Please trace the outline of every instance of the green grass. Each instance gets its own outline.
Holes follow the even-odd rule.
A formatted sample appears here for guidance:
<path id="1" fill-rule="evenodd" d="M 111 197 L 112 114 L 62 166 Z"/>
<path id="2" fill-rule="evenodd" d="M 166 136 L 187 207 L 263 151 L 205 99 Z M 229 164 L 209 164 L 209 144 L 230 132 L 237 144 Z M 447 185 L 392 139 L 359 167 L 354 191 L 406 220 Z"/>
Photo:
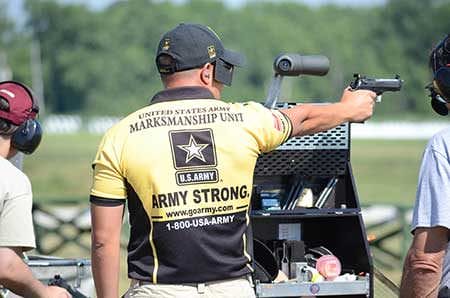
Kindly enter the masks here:
<path id="1" fill-rule="evenodd" d="M 30 178 L 32 183 L 35 200 L 41 202 L 48 200 L 69 200 L 73 199 L 82 200 L 88 200 L 89 190 L 91 183 L 92 172 L 91 163 L 93 161 L 101 136 L 97 135 L 81 134 L 76 134 L 72 135 L 45 135 L 39 148 L 33 155 L 25 158 L 24 163 L 24 170 Z"/>
<path id="2" fill-rule="evenodd" d="M 423 150 L 426 145 L 427 140 L 405 140 L 401 141 L 381 140 L 354 140 L 352 143 L 351 160 L 356 186 L 361 203 L 366 204 L 379 204 L 383 203 L 407 206 L 412 206 L 414 202 L 418 174 Z"/>
<path id="3" fill-rule="evenodd" d="M 409 206 L 413 205 L 421 156 L 426 143 L 425 140 L 404 141 L 378 140 L 353 140 L 352 144 L 351 161 L 357 189 L 362 204 L 384 203 L 399 204 Z M 91 183 L 92 172 L 91 164 L 101 137 L 100 135 L 76 134 L 74 135 L 46 135 L 40 147 L 34 155 L 25 158 L 24 170 L 29 176 L 32 182 L 36 201 L 43 202 L 49 200 L 69 200 L 74 199 L 87 200 Z"/>

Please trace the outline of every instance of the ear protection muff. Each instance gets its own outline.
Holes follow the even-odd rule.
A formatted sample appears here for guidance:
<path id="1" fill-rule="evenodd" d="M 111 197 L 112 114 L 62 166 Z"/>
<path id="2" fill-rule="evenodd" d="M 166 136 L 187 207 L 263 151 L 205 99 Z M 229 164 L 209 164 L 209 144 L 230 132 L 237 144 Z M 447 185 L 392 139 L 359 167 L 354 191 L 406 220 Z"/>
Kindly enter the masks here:
<path id="1" fill-rule="evenodd" d="M 234 68 L 234 66 L 220 59 L 217 59 L 213 62 L 215 66 L 214 69 L 213 78 L 217 81 L 228 86 L 231 86 Z M 170 54 L 164 53 L 156 56 L 156 63 L 158 70 L 160 74 L 166 74 L 166 75 L 175 73 L 176 71 L 180 71 L 177 66 L 175 58 Z"/>
<path id="2" fill-rule="evenodd" d="M 444 116 L 448 115 L 449 112 L 447 106 L 446 107 L 447 102 L 441 95 L 439 88 L 436 81 L 434 79 L 433 82 L 426 86 L 426 87 L 430 92 L 431 101 L 431 105 L 434 111 L 439 114 L 439 115 Z"/>
<path id="3" fill-rule="evenodd" d="M 449 66 L 445 66 L 438 69 L 434 76 L 434 80 L 433 82 L 435 86 L 434 85 L 435 88 L 438 92 L 446 101 L 446 102 L 450 101 L 450 68 Z"/>
<path id="4" fill-rule="evenodd" d="M 234 68 L 234 66 L 220 59 L 218 59 L 213 63 L 215 64 L 214 71 L 214 78 L 215 80 L 228 86 L 231 86 Z"/>
<path id="5" fill-rule="evenodd" d="M 32 92 L 30 88 L 23 84 L 15 81 L 7 81 L 3 83 L 10 82 L 21 86 L 28 94 L 31 99 L 32 103 L 32 107 L 28 119 L 18 127 L 18 129 L 12 133 L 11 138 L 11 145 L 16 149 L 26 154 L 31 154 L 36 150 L 39 145 L 42 138 L 42 128 L 38 121 L 35 118 L 39 111 L 39 107 Z"/>
<path id="6" fill-rule="evenodd" d="M 429 64 L 433 72 L 433 81 L 425 87 L 430 91 L 431 105 L 434 111 L 440 115 L 445 116 L 449 113 L 446 103 L 450 103 L 450 35 L 446 35 L 448 36 L 438 44 L 433 50 L 430 55 L 430 60 Z"/>
<path id="7" fill-rule="evenodd" d="M 30 154 L 34 152 L 40 144 L 42 137 L 42 130 L 41 126 L 37 120 L 32 119 L 28 119 L 14 132 L 11 138 L 11 143 L 13 147 L 22 152 L 26 154 Z"/>
<path id="8" fill-rule="evenodd" d="M 447 104 L 440 101 L 435 98 L 432 97 L 431 101 L 431 105 L 434 111 L 439 114 L 439 115 L 444 116 L 448 115 L 448 109 L 446 105 Z"/>

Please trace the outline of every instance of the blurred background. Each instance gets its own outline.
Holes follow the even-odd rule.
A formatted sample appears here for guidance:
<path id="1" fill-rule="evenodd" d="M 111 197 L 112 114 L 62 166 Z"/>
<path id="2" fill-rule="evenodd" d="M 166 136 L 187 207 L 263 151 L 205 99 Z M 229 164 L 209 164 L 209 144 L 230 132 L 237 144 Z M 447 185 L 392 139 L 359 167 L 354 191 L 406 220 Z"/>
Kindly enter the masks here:
<path id="1" fill-rule="evenodd" d="M 434 45 L 447 34 L 450 27 L 450 0 L 373 0 L 295 1 L 193 0 L 187 1 L 141 0 L 125 1 L 103 0 L 0 0 L 0 80 L 11 79 L 22 81 L 33 88 L 41 104 L 41 120 L 46 131 L 41 146 L 33 156 L 26 157 L 23 166 L 32 181 L 37 211 L 42 211 L 37 222 L 40 242 L 38 252 L 66 257 L 89 257 L 88 213 L 69 212 L 63 216 L 52 208 L 59 205 L 79 205 L 87 207 L 92 173 L 90 165 L 103 132 L 126 114 L 146 105 L 150 97 L 162 88 L 154 62 L 154 53 L 161 34 L 183 21 L 206 24 L 217 31 L 226 46 L 247 55 L 247 66 L 236 70 L 232 88 L 225 88 L 223 96 L 227 101 L 264 100 L 273 73 L 272 64 L 275 56 L 283 52 L 327 55 L 331 62 L 330 72 L 324 77 L 285 78 L 280 99 L 286 101 L 309 102 L 332 102 L 338 100 L 343 89 L 352 81 L 354 72 L 374 77 L 392 78 L 398 73 L 405 82 L 402 91 L 394 94 L 385 94 L 381 103 L 377 104 L 374 117 L 364 124 L 353 124 L 351 160 L 360 202 L 368 210 L 378 210 L 365 217 L 369 236 L 382 240 L 372 245 L 376 264 L 394 283 L 399 283 L 403 258 L 411 239 L 409 233 L 410 209 L 414 202 L 417 177 L 422 152 L 429 136 L 450 124 L 447 118 L 432 113 L 425 85 L 432 79 L 428 67 L 428 55 Z M 127 287 L 126 275 L 122 279 L 122 290 Z"/>

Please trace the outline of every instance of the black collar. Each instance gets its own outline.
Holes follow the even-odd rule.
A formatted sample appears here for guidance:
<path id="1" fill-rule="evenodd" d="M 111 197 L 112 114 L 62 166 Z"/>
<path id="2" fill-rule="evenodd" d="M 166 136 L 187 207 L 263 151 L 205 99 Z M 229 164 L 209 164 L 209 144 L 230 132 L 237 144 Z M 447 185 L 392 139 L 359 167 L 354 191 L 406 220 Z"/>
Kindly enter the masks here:
<path id="1" fill-rule="evenodd" d="M 203 87 L 190 86 L 188 87 L 183 87 L 166 89 L 161 91 L 154 95 L 150 102 L 152 104 L 162 102 L 172 101 L 176 100 L 193 99 L 214 99 L 213 94 L 207 89 Z"/>

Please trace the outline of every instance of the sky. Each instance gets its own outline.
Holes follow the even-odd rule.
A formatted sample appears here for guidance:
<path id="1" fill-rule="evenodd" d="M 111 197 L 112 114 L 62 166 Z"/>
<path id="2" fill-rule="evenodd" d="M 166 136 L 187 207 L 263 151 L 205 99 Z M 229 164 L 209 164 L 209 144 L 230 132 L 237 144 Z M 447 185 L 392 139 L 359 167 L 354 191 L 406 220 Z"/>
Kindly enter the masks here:
<path id="1" fill-rule="evenodd" d="M 289 0 L 295 2 L 302 2 L 312 6 L 319 6 L 324 4 L 331 3 L 342 5 L 351 6 L 370 6 L 383 4 L 387 0 Z M 100 10 L 113 2 L 122 1 L 124 0 L 59 0 L 57 1 L 68 3 L 80 3 L 88 5 L 91 8 L 95 10 Z M 8 8 L 8 14 L 15 16 L 22 14 L 22 6 L 23 0 L 10 0 L 6 1 Z M 247 2 L 256 1 L 258 0 L 221 0 L 223 1 L 232 7 L 238 7 L 245 4 Z M 184 2 L 187 0 L 171 0 L 174 2 Z M 280 0 L 268 0 L 273 2 L 282 1 Z"/>
<path id="2" fill-rule="evenodd" d="M 317 6 L 328 3 L 334 3 L 344 5 L 354 5 L 359 6 L 376 5 L 384 3 L 387 0 L 290 0 L 296 2 L 301 2 L 306 3 L 313 6 Z M 61 1 L 69 2 L 86 3 L 91 7 L 95 9 L 100 9 L 112 2 L 118 1 L 116 0 L 63 0 Z M 248 2 L 256 0 L 222 0 L 232 7 L 238 7 Z M 171 0 L 174 2 L 184 2 L 187 0 Z M 271 0 L 269 1 L 276 2 L 281 0 Z"/>

